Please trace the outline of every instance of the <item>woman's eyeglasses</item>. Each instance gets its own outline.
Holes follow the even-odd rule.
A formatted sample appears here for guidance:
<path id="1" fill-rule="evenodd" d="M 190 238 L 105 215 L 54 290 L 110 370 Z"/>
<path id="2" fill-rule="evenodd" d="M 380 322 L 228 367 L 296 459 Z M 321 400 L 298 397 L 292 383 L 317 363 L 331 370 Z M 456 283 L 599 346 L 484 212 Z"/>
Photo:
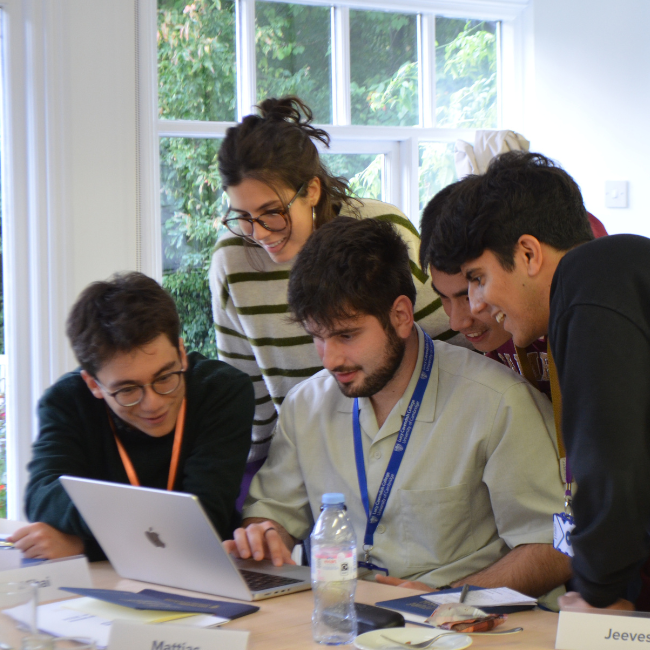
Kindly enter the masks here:
<path id="1" fill-rule="evenodd" d="M 241 237 L 252 238 L 254 231 L 254 224 L 257 223 L 270 232 L 276 232 L 284 230 L 290 222 L 289 211 L 295 201 L 304 189 L 304 183 L 288 203 L 284 209 L 277 208 L 264 213 L 257 217 L 249 217 L 231 213 L 231 207 L 222 219 L 222 223 L 234 234 Z"/>

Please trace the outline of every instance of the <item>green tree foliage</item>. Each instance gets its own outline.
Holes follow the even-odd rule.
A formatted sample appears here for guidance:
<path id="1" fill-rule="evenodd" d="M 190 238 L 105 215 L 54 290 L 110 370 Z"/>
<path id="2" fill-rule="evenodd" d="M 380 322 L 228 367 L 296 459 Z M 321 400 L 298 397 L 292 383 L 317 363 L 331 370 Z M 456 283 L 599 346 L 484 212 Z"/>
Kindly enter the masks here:
<path id="1" fill-rule="evenodd" d="M 431 198 L 438 192 L 456 179 L 454 160 L 454 145 L 450 143 L 421 143 L 419 149 L 419 206 L 421 211 Z"/>
<path id="2" fill-rule="evenodd" d="M 350 191 L 357 196 L 381 200 L 382 196 L 383 171 L 384 159 L 383 154 L 376 155 L 372 154 L 323 154 L 322 159 L 332 175 L 342 177 L 348 180 Z"/>
<path id="3" fill-rule="evenodd" d="M 226 197 L 222 190 L 217 164 L 217 157 L 220 141 L 215 139 L 162 138 L 160 148 L 161 170 L 161 210 L 163 222 L 163 242 L 164 256 L 163 285 L 175 299 L 183 327 L 182 334 L 188 349 L 199 351 L 211 358 L 216 358 L 216 348 L 213 330 L 208 274 L 211 253 L 219 233 L 214 224 L 226 206 Z"/>
<path id="4" fill-rule="evenodd" d="M 352 124 L 377 125 L 416 125 L 418 121 L 418 85 L 416 17 L 412 15 L 371 11 L 350 11 L 350 59 Z"/>
<path id="5" fill-rule="evenodd" d="M 207 274 L 212 250 L 219 234 L 213 223 L 227 206 L 216 165 L 218 139 L 162 138 L 160 145 L 164 264 L 164 285 L 176 299 L 187 347 L 215 358 L 216 354 Z M 158 71 L 159 113 L 162 118 L 220 121 L 234 121 L 236 113 L 235 19 L 233 0 L 158 0 Z M 418 123 L 418 76 L 415 16 L 387 12 L 351 11 L 351 92 L 353 124 L 414 125 Z M 256 6 L 257 97 L 298 94 L 312 107 L 317 122 L 328 123 L 331 119 L 329 10 L 325 7 L 259 1 Z M 437 48 L 437 119 L 440 126 L 491 128 L 496 124 L 496 53 L 495 24 L 440 18 L 436 20 Z M 327 155 L 327 164 L 334 173 L 349 178 L 352 190 L 359 196 L 381 198 L 383 155 Z M 420 148 L 421 204 L 454 178 L 453 156 L 447 145 L 427 144 Z"/>
<path id="6" fill-rule="evenodd" d="M 445 18 L 436 18 L 436 124 L 441 127 L 468 128 L 496 128 L 497 124 L 496 114 L 497 98 L 496 77 L 497 73 L 496 24 L 483 21 L 468 21 Z"/>
<path id="7" fill-rule="evenodd" d="M 332 117 L 331 82 L 331 40 L 329 28 L 330 12 L 328 7 L 323 7 L 259 1 L 256 5 L 256 66 L 258 98 L 298 95 L 311 107 L 316 123 L 331 123 Z"/>
<path id="8" fill-rule="evenodd" d="M 158 53 L 159 113 L 162 118 L 222 121 L 234 121 L 236 113 L 235 38 L 235 19 L 234 2 L 230 0 L 196 0 L 190 4 L 184 0 L 158 0 Z"/>

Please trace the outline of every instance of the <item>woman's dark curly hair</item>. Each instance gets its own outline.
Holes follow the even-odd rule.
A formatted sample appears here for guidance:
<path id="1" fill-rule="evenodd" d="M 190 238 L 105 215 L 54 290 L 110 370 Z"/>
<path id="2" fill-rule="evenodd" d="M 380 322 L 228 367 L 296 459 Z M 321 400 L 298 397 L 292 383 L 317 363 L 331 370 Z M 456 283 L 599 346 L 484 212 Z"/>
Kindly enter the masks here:
<path id="1" fill-rule="evenodd" d="M 224 189 L 239 185 L 244 179 L 254 179 L 262 182 L 277 190 L 282 185 L 292 188 L 296 192 L 304 185 L 303 196 L 307 191 L 307 184 L 315 177 L 319 178 L 321 185 L 321 195 L 315 210 L 317 228 L 337 216 L 342 204 L 349 202 L 349 190 L 347 181 L 343 178 L 333 176 L 320 160 L 315 140 L 328 147 L 330 139 L 328 133 L 311 125 L 313 117 L 311 109 L 294 95 L 278 99 L 270 97 L 257 106 L 261 114 L 247 115 L 241 123 L 228 129 L 218 155 L 218 164 Z"/>

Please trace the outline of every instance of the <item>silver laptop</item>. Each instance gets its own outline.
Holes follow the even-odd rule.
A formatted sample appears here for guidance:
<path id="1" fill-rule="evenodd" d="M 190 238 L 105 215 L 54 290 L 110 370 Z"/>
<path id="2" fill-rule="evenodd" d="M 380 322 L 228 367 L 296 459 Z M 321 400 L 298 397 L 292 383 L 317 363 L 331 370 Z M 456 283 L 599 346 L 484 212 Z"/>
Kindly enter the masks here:
<path id="1" fill-rule="evenodd" d="M 106 554 L 115 570 L 121 577 L 194 591 L 251 601 L 310 589 L 310 571 L 308 567 L 288 565 L 275 568 L 270 561 L 235 560 L 223 549 L 221 541 L 196 496 L 181 493 L 67 476 L 61 476 L 60 481 Z"/>

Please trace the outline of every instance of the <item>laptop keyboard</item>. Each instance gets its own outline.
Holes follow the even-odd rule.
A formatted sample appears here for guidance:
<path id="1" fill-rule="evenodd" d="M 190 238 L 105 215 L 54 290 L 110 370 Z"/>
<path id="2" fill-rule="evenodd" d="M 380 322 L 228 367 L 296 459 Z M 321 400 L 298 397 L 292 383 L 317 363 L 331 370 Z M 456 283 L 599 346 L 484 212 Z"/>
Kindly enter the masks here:
<path id="1" fill-rule="evenodd" d="M 303 581 L 296 579 L 240 569 L 240 573 L 246 582 L 251 591 L 257 591 L 284 586 L 297 583 Z"/>

